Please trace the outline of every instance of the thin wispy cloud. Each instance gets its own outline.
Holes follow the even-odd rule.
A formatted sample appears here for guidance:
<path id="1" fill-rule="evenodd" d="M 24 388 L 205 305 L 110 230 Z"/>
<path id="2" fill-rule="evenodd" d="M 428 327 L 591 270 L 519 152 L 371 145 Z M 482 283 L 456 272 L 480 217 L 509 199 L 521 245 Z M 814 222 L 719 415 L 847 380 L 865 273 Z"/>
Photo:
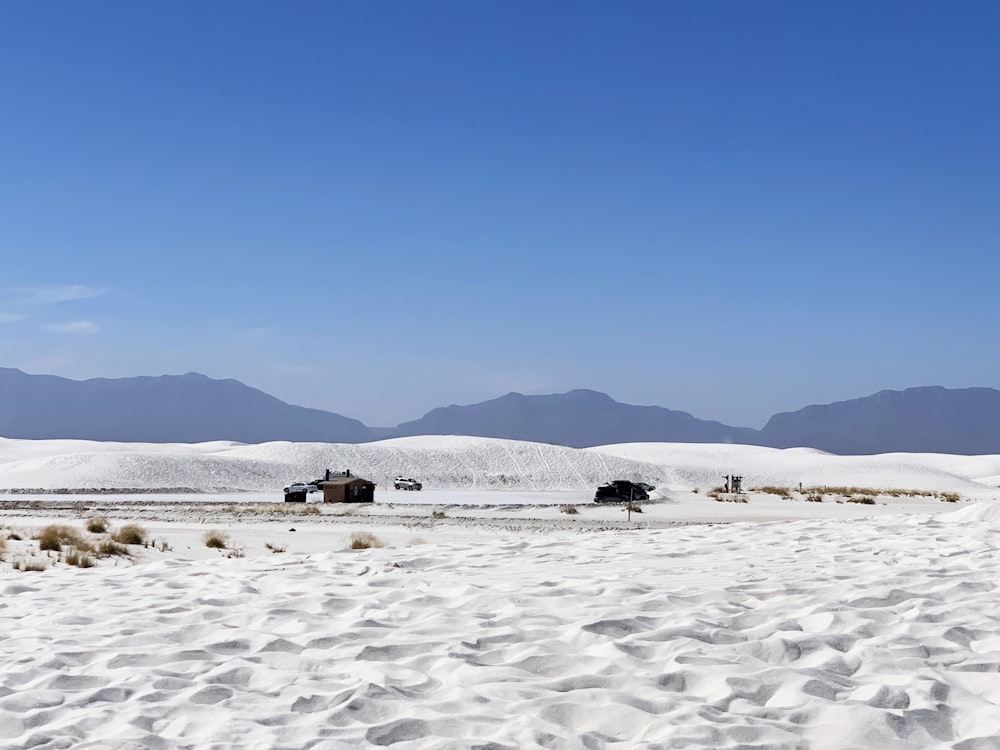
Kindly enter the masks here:
<path id="1" fill-rule="evenodd" d="M 54 323 L 42 325 L 41 330 L 51 333 L 74 335 L 92 335 L 99 332 L 99 326 L 93 321 L 72 321 L 64 323 Z"/>
<path id="2" fill-rule="evenodd" d="M 0 324 L 9 323 L 14 323 L 19 322 L 25 320 L 27 316 L 22 314 L 0 313 Z"/>
<path id="3" fill-rule="evenodd" d="M 19 297 L 20 302 L 30 305 L 47 305 L 76 300 L 94 298 L 104 294 L 106 289 L 81 285 L 48 285 L 44 286 L 23 287 L 11 290 Z"/>

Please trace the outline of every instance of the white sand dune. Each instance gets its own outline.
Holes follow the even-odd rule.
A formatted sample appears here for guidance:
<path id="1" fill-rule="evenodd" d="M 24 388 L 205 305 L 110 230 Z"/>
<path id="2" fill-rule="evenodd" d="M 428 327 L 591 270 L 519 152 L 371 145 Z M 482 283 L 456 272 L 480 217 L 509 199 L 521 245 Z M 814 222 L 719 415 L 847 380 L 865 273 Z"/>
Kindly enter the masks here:
<path id="1" fill-rule="evenodd" d="M 82 441 L 7 441 L 0 449 L 0 488 L 188 487 L 213 492 L 236 489 L 260 491 L 279 489 L 292 481 L 317 478 L 328 468 L 350 470 L 383 486 L 391 485 L 392 477 L 400 473 L 417 476 L 429 486 L 441 488 L 549 490 L 589 488 L 620 475 L 655 483 L 664 475 L 664 468 L 640 462 L 552 445 L 516 441 L 458 437 L 401 438 L 367 445 L 275 442 L 253 445 L 218 443 L 195 445 L 107 444 Z"/>
<path id="2" fill-rule="evenodd" d="M 1000 690 L 1000 527 L 993 505 L 980 504 L 946 515 L 706 526 L 582 534 L 555 532 L 524 536 L 501 531 L 449 541 L 446 530 L 430 530 L 431 543 L 360 551 L 344 550 L 343 532 L 311 531 L 315 551 L 237 559 L 196 559 L 152 553 L 140 565 L 21 573 L 0 565 L 0 745 L 4 748 L 401 748 L 714 748 L 823 750 L 929 748 L 976 750 L 998 747 Z"/>
<path id="3" fill-rule="evenodd" d="M 808 448 L 778 449 L 754 446 L 713 444 L 635 443 L 595 447 L 586 450 L 661 466 L 672 471 L 672 489 L 719 486 L 725 473 L 744 475 L 747 487 L 770 485 L 796 487 L 800 482 L 805 486 L 855 486 L 885 489 L 915 489 L 933 491 L 954 491 L 974 496 L 995 495 L 996 475 L 1000 473 L 1000 456 L 971 456 L 898 453 L 863 456 L 840 456 Z"/>
<path id="4" fill-rule="evenodd" d="M 0 445 L 0 487 L 171 487 L 260 489 L 268 501 L 283 483 L 343 467 L 382 482 L 396 472 L 418 475 L 431 485 L 424 493 L 393 492 L 381 484 L 375 505 L 361 507 L 274 506 L 257 510 L 237 494 L 200 496 L 196 502 L 84 496 L 69 503 L 27 503 L 13 494 L 0 503 L 0 535 L 9 537 L 0 573 L 0 743 L 3 750 L 85 748 L 340 749 L 383 746 L 409 750 L 448 748 L 694 748 L 828 750 L 923 748 L 973 750 L 1000 748 L 1000 502 L 970 503 L 967 498 L 996 498 L 997 458 L 906 454 L 844 458 L 802 448 L 782 451 L 744 446 L 639 444 L 580 450 L 513 441 L 433 437 L 357 445 L 293 444 L 130 445 L 76 441 L 3 441 Z M 47 571 L 21 572 L 10 563 L 39 553 L 30 531 L 55 519 L 81 527 L 82 515 L 105 511 L 115 524 L 142 519 L 159 543 L 81 570 L 49 556 Z M 731 472 L 744 474 L 748 486 L 814 484 L 945 490 L 964 495 L 960 510 L 934 497 L 880 498 L 870 506 L 828 496 L 821 504 L 751 493 L 748 504 L 717 502 L 699 491 Z M 652 481 L 667 491 L 631 519 L 621 507 L 587 505 L 595 483 L 617 476 Z M 383 549 L 348 550 L 347 535 L 373 529 L 389 544 Z M 220 552 L 201 543 L 209 527 L 229 533 L 232 544 Z M 561 503 L 584 503 L 577 515 L 562 514 Z M 415 494 L 436 506 L 398 504 Z M 713 525 L 668 526 L 679 521 L 713 521 Z"/>
<path id="5" fill-rule="evenodd" d="M 720 484 L 725 473 L 743 474 L 747 486 L 827 486 L 842 485 L 958 492 L 969 497 L 991 497 L 1000 483 L 1000 456 L 952 456 L 940 454 L 888 454 L 876 456 L 837 456 L 810 449 L 776 449 L 735 445 L 657 443 L 614 445 L 582 450 L 538 443 L 472 437 L 424 436 L 357 444 L 271 442 L 257 445 L 222 442 L 198 444 L 136 444 L 59 440 L 36 441 L 0 439 L 0 489 L 31 488 L 141 488 L 186 487 L 207 492 L 242 490 L 275 492 L 292 481 L 316 478 L 326 469 L 349 469 L 385 487 L 397 473 L 419 477 L 427 487 L 440 489 L 536 491 L 587 490 L 611 478 L 626 478 L 648 482 L 668 490 L 707 489 Z"/>

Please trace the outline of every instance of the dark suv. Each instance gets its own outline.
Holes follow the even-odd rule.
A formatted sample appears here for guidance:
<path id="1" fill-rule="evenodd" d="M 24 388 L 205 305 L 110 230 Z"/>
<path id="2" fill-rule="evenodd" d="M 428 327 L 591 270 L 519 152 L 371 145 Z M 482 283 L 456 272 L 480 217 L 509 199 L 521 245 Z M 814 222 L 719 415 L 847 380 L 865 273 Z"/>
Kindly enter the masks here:
<path id="1" fill-rule="evenodd" d="M 600 503 L 615 502 L 642 501 L 648 500 L 649 496 L 647 491 L 643 489 L 644 485 L 626 480 L 614 480 L 597 488 L 594 501 Z"/>

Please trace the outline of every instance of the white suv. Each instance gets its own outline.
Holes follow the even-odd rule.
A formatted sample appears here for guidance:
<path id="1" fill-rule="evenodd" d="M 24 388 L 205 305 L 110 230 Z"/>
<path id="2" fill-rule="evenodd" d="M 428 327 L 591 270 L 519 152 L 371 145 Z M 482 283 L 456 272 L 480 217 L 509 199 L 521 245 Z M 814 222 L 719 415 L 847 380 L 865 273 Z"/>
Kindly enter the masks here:
<path id="1" fill-rule="evenodd" d="M 293 493 L 310 493 L 317 492 L 319 489 L 317 485 L 313 484 L 298 483 L 294 483 L 283 489 L 286 494 Z"/>
<path id="2" fill-rule="evenodd" d="M 394 489 L 401 490 L 399 489 L 418 491 L 422 489 L 422 483 L 414 479 L 399 475 L 394 478 Z"/>

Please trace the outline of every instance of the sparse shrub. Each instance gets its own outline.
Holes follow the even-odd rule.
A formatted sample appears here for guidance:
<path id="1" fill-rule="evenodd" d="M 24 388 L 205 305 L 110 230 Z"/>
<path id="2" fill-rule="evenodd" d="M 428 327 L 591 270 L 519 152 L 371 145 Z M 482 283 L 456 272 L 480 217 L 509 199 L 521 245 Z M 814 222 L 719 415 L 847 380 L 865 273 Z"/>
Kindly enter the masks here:
<path id="1" fill-rule="evenodd" d="M 869 505 L 875 505 L 876 503 L 875 499 L 871 497 L 861 496 L 863 497 L 851 497 L 847 499 L 847 503 L 851 503 Z"/>
<path id="2" fill-rule="evenodd" d="M 236 548 L 229 549 L 226 558 L 245 558 L 245 547 L 234 547 Z"/>
<path id="3" fill-rule="evenodd" d="M 96 553 L 99 558 L 115 556 L 129 557 L 130 553 L 127 546 L 110 539 L 106 539 L 97 546 Z"/>
<path id="4" fill-rule="evenodd" d="M 567 504 L 563 504 L 560 508 L 560 512 L 564 514 L 571 515 L 575 515 L 579 514 L 579 510 L 575 505 Z"/>
<path id="5" fill-rule="evenodd" d="M 942 492 L 939 496 L 942 501 L 952 503 L 957 502 L 961 499 L 959 494 L 955 492 Z"/>
<path id="6" fill-rule="evenodd" d="M 94 561 L 92 556 L 87 552 L 81 551 L 77 549 L 70 549 L 65 553 L 64 562 L 69 565 L 81 568 L 89 568 L 94 566 Z"/>
<path id="7" fill-rule="evenodd" d="M 805 492 L 836 495 L 847 497 L 856 496 L 868 496 L 887 495 L 895 498 L 904 497 L 926 497 L 938 495 L 935 491 L 924 490 L 891 488 L 883 489 L 868 487 L 840 486 L 825 486 L 821 487 L 806 487 Z"/>
<path id="8" fill-rule="evenodd" d="M 216 530 L 212 530 L 205 533 L 202 538 L 203 543 L 207 547 L 215 549 L 225 549 L 228 547 L 229 539 L 228 535 L 222 532 Z"/>
<path id="9" fill-rule="evenodd" d="M 108 526 L 108 519 L 102 516 L 92 516 L 86 520 L 85 527 L 88 532 L 98 534 L 107 532 Z"/>
<path id="10" fill-rule="evenodd" d="M 354 532 L 350 538 L 350 549 L 358 549 L 381 548 L 386 546 L 385 542 L 370 532 Z"/>
<path id="11" fill-rule="evenodd" d="M 55 524 L 44 527 L 38 534 L 39 550 L 60 551 L 64 545 L 88 551 L 92 549 L 90 545 L 77 530 L 67 525 Z"/>
<path id="12" fill-rule="evenodd" d="M 442 519 L 447 517 L 446 513 L 441 510 L 434 510 L 432 513 L 432 517 L 436 519 Z"/>
<path id="13" fill-rule="evenodd" d="M 809 502 L 823 502 L 823 496 L 820 494 L 809 494 L 805 499 Z"/>
<path id="14" fill-rule="evenodd" d="M 13 568 L 22 572 L 41 572 L 47 570 L 48 566 L 47 561 L 31 559 L 29 560 L 21 560 L 14 563 Z"/>
<path id="15" fill-rule="evenodd" d="M 147 532 L 140 526 L 133 524 L 128 524 L 119 528 L 117 532 L 111 538 L 116 542 L 127 545 L 141 545 L 147 540 Z"/>
<path id="16" fill-rule="evenodd" d="M 791 499 L 789 488 L 777 486 L 764 486 L 756 489 L 756 491 L 768 494 L 776 495 L 786 499 Z"/>
<path id="17" fill-rule="evenodd" d="M 286 551 L 286 547 L 270 543 L 265 543 L 265 548 L 274 553 L 283 553 Z"/>

